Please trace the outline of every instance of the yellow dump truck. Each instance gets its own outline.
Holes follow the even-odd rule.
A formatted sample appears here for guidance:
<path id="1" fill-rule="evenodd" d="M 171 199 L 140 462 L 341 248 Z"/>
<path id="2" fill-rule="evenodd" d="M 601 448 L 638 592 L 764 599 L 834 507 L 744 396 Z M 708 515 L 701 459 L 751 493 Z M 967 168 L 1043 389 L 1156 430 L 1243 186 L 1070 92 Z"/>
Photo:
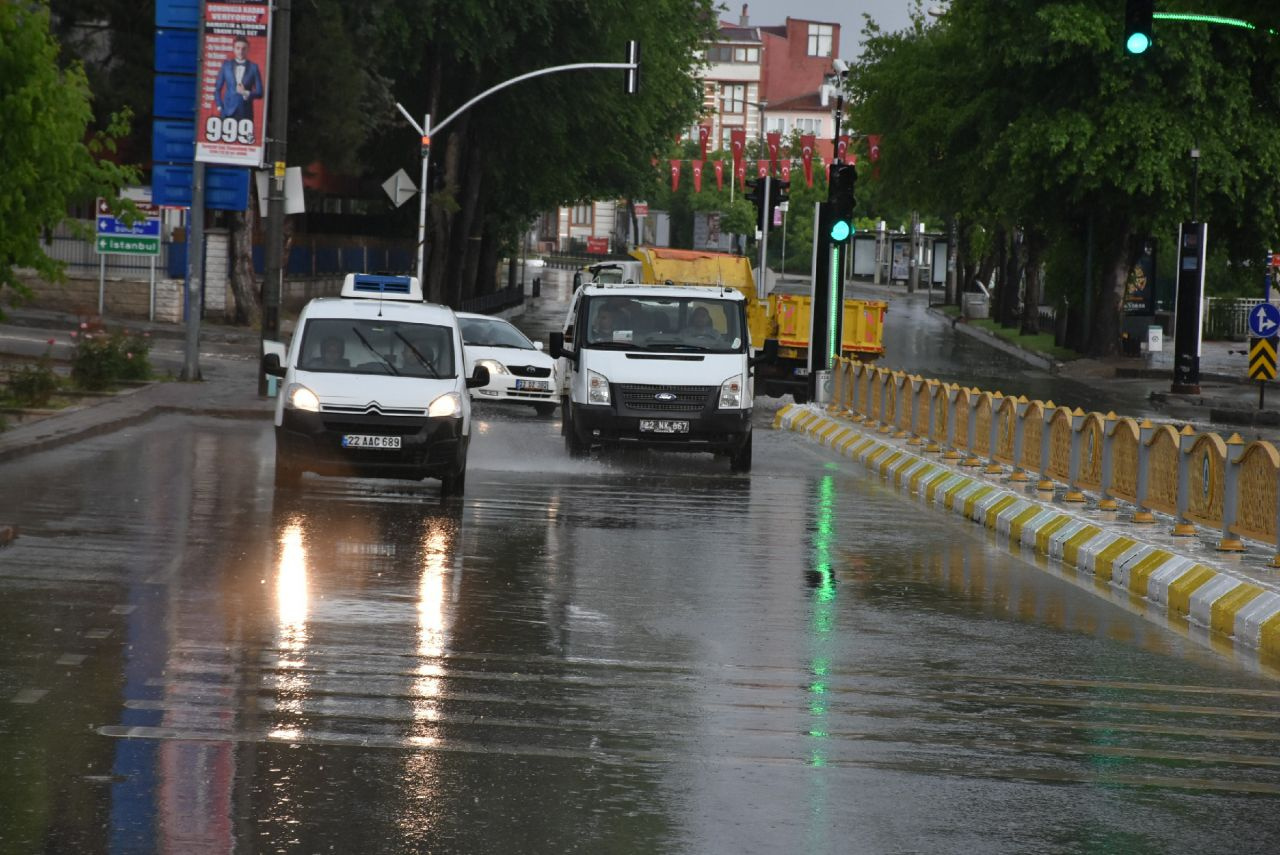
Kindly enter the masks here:
<path id="1" fill-rule="evenodd" d="M 757 368 L 757 392 L 773 396 L 791 392 L 799 401 L 807 396 L 807 354 L 812 299 L 807 284 L 795 286 L 780 285 L 762 301 L 758 299 L 754 274 L 749 259 L 734 254 L 649 247 L 640 247 L 629 252 L 634 261 L 609 262 L 590 268 L 592 276 L 598 281 L 717 285 L 733 288 L 745 294 L 752 343 L 755 350 L 772 352 L 776 341 L 777 357 Z M 844 305 L 841 352 L 843 356 L 870 362 L 883 354 L 883 321 L 887 306 L 886 301 L 845 298 Z"/>

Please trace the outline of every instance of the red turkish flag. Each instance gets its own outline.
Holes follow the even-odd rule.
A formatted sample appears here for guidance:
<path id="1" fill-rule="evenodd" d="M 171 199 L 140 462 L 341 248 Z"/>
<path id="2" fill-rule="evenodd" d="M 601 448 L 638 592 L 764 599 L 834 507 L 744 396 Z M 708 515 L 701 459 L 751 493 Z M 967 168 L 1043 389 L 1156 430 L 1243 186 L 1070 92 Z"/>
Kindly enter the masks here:
<path id="1" fill-rule="evenodd" d="M 765 178 L 769 173 L 770 162 L 767 160 L 761 159 L 757 161 L 757 178 Z"/>
<path id="2" fill-rule="evenodd" d="M 704 160 L 694 160 L 692 162 L 693 180 L 696 194 L 701 192 L 701 187 L 704 164 Z"/>
<path id="3" fill-rule="evenodd" d="M 731 129 L 731 150 L 735 169 L 736 171 L 742 160 L 745 150 L 745 129 L 740 128 L 736 129 Z"/>
<path id="4" fill-rule="evenodd" d="M 669 161 L 670 165 L 672 192 L 677 191 L 679 182 L 681 166 L 681 160 L 673 159 Z"/>
<path id="5" fill-rule="evenodd" d="M 838 138 L 836 152 L 836 162 L 841 163 L 846 162 L 848 149 L 850 138 L 848 135 L 842 135 Z"/>
<path id="6" fill-rule="evenodd" d="M 723 189 L 723 184 L 724 160 L 716 160 L 714 163 L 714 171 L 716 180 L 717 190 L 719 191 Z"/>
<path id="7" fill-rule="evenodd" d="M 792 165 L 790 159 L 785 159 L 781 162 L 780 169 L 780 179 L 785 182 L 790 182 L 791 168 Z"/>
<path id="8" fill-rule="evenodd" d="M 745 184 L 746 166 L 745 161 L 740 161 L 735 166 L 735 173 L 740 189 L 745 190 Z"/>
<path id="9" fill-rule="evenodd" d="M 698 136 L 700 148 L 700 157 L 705 161 L 711 129 L 711 125 L 698 125 Z"/>
<path id="10" fill-rule="evenodd" d="M 881 135 L 870 135 L 867 137 L 869 148 L 869 158 L 873 163 L 879 160 L 880 154 L 880 147 Z"/>
<path id="11" fill-rule="evenodd" d="M 814 134 L 806 134 L 801 136 L 802 165 L 808 187 L 813 187 L 813 172 L 812 170 L 814 149 L 816 138 Z"/>
<path id="12" fill-rule="evenodd" d="M 769 156 L 769 163 L 771 171 L 777 162 L 778 158 L 781 135 L 781 132 L 770 132 L 766 134 Z"/>

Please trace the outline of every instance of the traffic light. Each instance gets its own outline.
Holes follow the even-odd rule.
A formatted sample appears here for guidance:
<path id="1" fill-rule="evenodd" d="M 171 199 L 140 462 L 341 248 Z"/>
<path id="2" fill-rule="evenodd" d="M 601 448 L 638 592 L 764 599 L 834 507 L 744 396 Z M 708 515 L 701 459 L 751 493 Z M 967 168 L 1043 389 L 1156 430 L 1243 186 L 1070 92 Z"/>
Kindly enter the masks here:
<path id="1" fill-rule="evenodd" d="M 764 212 L 767 202 L 765 198 L 765 180 L 761 178 L 755 181 L 747 181 L 749 192 L 745 197 L 747 201 L 751 202 L 755 210 L 755 226 L 757 229 L 761 228 L 763 222 Z"/>
<path id="2" fill-rule="evenodd" d="M 1124 42 L 1127 52 L 1134 54 L 1141 54 L 1149 48 L 1153 41 L 1153 30 L 1154 0 L 1126 0 Z"/>
<path id="3" fill-rule="evenodd" d="M 775 178 L 770 181 L 769 214 L 771 219 L 774 211 L 782 204 L 788 201 L 789 197 L 789 181 L 783 181 Z"/>
<path id="4" fill-rule="evenodd" d="M 857 177 L 856 165 L 850 164 L 842 164 L 836 163 L 831 166 L 829 178 L 828 201 L 831 205 L 830 210 L 828 237 L 833 241 L 840 243 L 848 239 L 854 232 L 853 215 L 856 204 L 855 196 Z"/>

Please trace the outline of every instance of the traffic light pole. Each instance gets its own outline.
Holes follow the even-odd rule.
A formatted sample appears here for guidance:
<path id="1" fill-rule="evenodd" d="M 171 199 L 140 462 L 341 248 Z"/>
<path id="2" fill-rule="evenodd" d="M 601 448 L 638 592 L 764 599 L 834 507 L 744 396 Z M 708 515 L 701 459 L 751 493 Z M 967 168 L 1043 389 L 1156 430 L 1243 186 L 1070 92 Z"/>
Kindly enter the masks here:
<path id="1" fill-rule="evenodd" d="M 512 85 L 533 78 L 567 71 L 589 69 L 624 69 L 628 71 L 627 94 L 635 94 L 638 85 L 639 45 L 633 41 L 628 43 L 628 61 L 608 63 L 574 63 L 545 68 L 522 74 L 491 87 L 470 99 L 436 125 L 431 124 L 430 112 L 425 115 L 423 124 L 419 125 L 401 104 L 395 106 L 422 138 L 421 196 L 419 206 L 417 273 L 419 283 L 423 283 L 426 218 L 426 201 L 429 173 L 429 149 L 432 136 L 444 130 L 455 118 L 480 101 Z"/>

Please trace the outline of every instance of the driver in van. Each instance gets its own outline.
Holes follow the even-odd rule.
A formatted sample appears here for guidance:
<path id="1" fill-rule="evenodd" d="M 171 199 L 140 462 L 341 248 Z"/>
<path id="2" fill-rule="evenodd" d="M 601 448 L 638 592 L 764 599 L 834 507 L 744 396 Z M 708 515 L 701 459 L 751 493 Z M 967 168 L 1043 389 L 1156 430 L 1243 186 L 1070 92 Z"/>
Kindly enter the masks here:
<path id="1" fill-rule="evenodd" d="M 345 357 L 345 345 L 342 339 L 336 336 L 327 336 L 321 344 L 319 367 L 332 370 L 346 369 L 350 367 L 350 363 Z"/>

